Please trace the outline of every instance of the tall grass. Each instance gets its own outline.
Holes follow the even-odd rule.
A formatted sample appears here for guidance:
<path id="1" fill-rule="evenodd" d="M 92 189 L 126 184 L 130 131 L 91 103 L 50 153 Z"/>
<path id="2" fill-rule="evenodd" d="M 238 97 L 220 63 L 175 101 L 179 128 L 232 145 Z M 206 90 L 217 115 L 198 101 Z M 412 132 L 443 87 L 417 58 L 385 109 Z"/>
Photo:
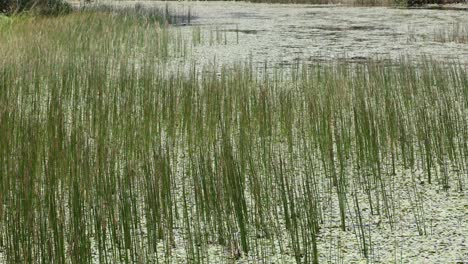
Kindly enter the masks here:
<path id="1" fill-rule="evenodd" d="M 371 61 L 360 65 L 335 64 L 297 65 L 288 70 L 277 69 L 261 78 L 249 63 L 222 69 L 219 76 L 214 70 L 199 72 L 193 66 L 189 72 L 167 73 L 163 62 L 177 55 L 178 37 L 157 23 L 108 13 L 84 12 L 57 19 L 17 19 L 11 25 L 1 28 L 0 64 L 0 250 L 8 263 L 92 263 L 118 263 L 219 262 L 251 257 L 266 261 L 275 256 L 291 256 L 298 263 L 319 263 L 322 229 L 339 228 L 346 231 L 353 227 L 363 255 L 368 258 L 372 251 L 372 238 L 366 230 L 365 217 L 360 208 L 366 207 L 392 224 L 396 210 L 393 186 L 401 179 L 413 181 L 412 190 L 423 180 L 445 189 L 465 190 L 466 186 L 468 146 L 468 82 L 466 69 L 461 65 L 437 63 L 427 59 L 420 66 L 402 59 L 391 65 Z M 425 234 L 425 219 L 421 196 L 411 196 L 418 232 Z M 417 178 L 412 171 L 425 171 L 425 178 Z"/>
<path id="2" fill-rule="evenodd" d="M 468 43 L 468 26 L 465 24 L 458 22 L 457 23 L 453 23 L 450 27 L 443 29 L 435 30 L 434 35 L 434 41 L 441 42 L 447 42 L 464 43 Z"/>

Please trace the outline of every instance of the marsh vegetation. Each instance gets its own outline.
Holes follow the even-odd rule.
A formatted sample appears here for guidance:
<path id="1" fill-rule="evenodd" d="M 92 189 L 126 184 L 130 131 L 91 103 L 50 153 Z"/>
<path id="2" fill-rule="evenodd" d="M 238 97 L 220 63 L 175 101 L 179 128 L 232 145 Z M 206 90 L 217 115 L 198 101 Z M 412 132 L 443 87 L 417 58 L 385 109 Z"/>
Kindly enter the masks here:
<path id="1" fill-rule="evenodd" d="M 412 236 L 423 239 L 439 238 L 438 228 L 449 230 L 458 244 L 438 248 L 432 256 L 446 256 L 447 250 L 458 259 L 466 258 L 463 232 L 467 230 L 468 120 L 468 77 L 465 64 L 402 57 L 391 61 L 369 60 L 357 64 L 344 61 L 303 63 L 260 69 L 251 61 L 228 65 L 206 65 L 202 68 L 190 59 L 191 48 L 207 44 L 197 26 L 186 36 L 169 25 L 169 19 L 146 12 L 130 13 L 101 10 L 87 10 L 56 18 L 16 17 L 0 24 L 0 248 L 0 262 L 11 263 L 179 263 L 260 262 L 333 263 L 350 259 L 374 262 L 405 261 L 403 237 Z M 445 222 L 431 205 L 445 201 L 455 201 L 452 217 L 458 226 Z M 225 32 L 217 30 L 212 46 L 225 44 Z M 376 234 L 385 232 L 398 235 L 381 238 Z M 174 67 L 173 61 L 181 61 L 181 67 Z M 355 245 L 347 249 L 348 239 Z"/>

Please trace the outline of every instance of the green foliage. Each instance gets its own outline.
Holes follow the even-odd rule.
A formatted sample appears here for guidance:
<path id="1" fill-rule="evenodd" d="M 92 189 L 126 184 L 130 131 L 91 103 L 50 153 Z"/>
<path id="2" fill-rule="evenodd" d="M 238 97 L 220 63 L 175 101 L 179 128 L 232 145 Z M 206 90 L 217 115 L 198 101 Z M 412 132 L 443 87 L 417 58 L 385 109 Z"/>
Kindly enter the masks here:
<path id="1" fill-rule="evenodd" d="M 72 9 L 71 5 L 65 1 L 61 0 L 6 0 L 0 0 L 0 13 L 9 14 L 15 14 L 25 12 L 33 12 L 37 13 L 41 15 L 53 16 L 71 13 Z"/>

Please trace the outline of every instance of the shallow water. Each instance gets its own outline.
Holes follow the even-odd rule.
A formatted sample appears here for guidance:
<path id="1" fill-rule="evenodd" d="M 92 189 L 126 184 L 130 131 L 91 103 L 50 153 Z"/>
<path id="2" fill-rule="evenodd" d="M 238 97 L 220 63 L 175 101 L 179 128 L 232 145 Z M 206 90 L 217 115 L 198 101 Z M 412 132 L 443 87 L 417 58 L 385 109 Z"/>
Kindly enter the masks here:
<path id="1" fill-rule="evenodd" d="M 415 57 L 430 56 L 438 60 L 458 60 L 464 64 L 468 64 L 468 44 L 450 42 L 442 43 L 434 41 L 434 34 L 444 29 L 452 29 L 455 23 L 468 29 L 468 12 L 453 10 L 431 10 L 399 9 L 387 7 L 356 7 L 243 3 L 235 2 L 168 2 L 169 7 L 180 12 L 190 12 L 195 16 L 191 21 L 191 25 L 180 29 L 190 37 L 194 27 L 200 26 L 206 43 L 195 48 L 193 52 L 194 59 L 200 62 L 217 60 L 221 64 L 242 61 L 251 57 L 256 62 L 264 62 L 288 64 L 298 61 L 332 60 L 345 57 L 353 62 L 375 57 L 396 58 L 409 55 Z M 166 6 L 166 2 L 140 2 L 146 5 Z M 217 37 L 222 39 L 218 45 L 206 44 Z M 137 2 L 118 2 L 124 5 L 132 5 Z"/>

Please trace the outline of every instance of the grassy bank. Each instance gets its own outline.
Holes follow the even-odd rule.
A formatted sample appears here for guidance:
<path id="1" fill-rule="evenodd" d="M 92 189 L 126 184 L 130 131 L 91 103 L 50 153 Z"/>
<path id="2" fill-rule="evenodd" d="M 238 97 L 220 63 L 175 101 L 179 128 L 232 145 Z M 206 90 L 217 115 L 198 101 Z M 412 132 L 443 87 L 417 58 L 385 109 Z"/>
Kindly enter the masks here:
<path id="1" fill-rule="evenodd" d="M 364 207 L 370 214 L 380 216 L 392 230 L 398 229 L 399 199 L 396 195 L 401 182 L 408 183 L 416 231 L 423 236 L 428 233 L 423 202 L 417 191 L 422 184 L 438 186 L 442 192 L 463 192 L 467 188 L 468 158 L 468 79 L 465 67 L 426 60 L 417 65 L 402 59 L 389 65 L 371 61 L 360 65 L 334 64 L 298 65 L 287 71 L 279 69 L 260 77 L 249 63 L 224 69 L 217 75 L 216 70 L 167 73 L 164 63 L 176 56 L 183 58 L 183 47 L 190 45 L 156 20 L 98 12 L 84 12 L 58 18 L 15 18 L 0 28 L 0 183 L 0 249 L 7 263 L 153 263 L 177 261 L 191 263 L 229 261 L 249 257 L 258 261 L 288 255 L 298 263 L 317 263 L 322 255 L 320 234 L 326 228 L 354 231 L 361 256 L 368 257 L 373 249 L 372 238 L 367 231 Z M 332 217 L 326 213 L 331 207 L 337 212 Z"/>

